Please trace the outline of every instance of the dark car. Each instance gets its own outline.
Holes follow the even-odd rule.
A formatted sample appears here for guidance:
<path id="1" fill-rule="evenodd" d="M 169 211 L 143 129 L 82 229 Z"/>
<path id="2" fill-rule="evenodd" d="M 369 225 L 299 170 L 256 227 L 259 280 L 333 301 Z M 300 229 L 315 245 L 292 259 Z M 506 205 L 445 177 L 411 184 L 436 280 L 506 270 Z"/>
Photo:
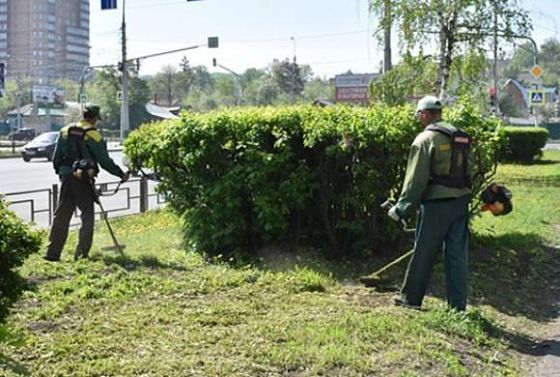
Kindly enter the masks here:
<path id="1" fill-rule="evenodd" d="M 57 130 L 52 132 L 46 132 L 41 134 L 34 139 L 23 147 L 21 151 L 22 156 L 24 161 L 27 162 L 34 158 L 46 158 L 50 161 L 52 161 L 59 133 Z"/>
<path id="2" fill-rule="evenodd" d="M 36 132 L 35 129 L 29 128 L 23 128 L 11 132 L 8 136 L 9 141 L 10 140 L 31 140 L 36 136 Z"/>

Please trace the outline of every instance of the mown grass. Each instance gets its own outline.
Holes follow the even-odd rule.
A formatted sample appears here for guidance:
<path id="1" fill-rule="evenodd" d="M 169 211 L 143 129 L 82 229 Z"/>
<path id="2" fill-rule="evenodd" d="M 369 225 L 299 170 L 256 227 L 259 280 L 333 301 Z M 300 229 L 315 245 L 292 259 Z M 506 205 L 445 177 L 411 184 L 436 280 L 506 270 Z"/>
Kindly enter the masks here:
<path id="1" fill-rule="evenodd" d="M 367 289 L 352 282 L 368 266 L 327 262 L 310 252 L 293 256 L 276 247 L 263 252 L 260 260 L 251 265 L 233 261 L 209 260 L 183 247 L 177 218 L 164 210 L 112 221 L 118 236 L 127 246 L 124 257 L 100 249 L 111 243 L 103 223 L 97 224 L 92 260 L 73 263 L 71 259 L 76 233 L 71 235 L 61 263 L 49 264 L 37 256 L 31 257 L 22 269 L 31 287 L 9 318 L 7 342 L 0 344 L 0 374 L 8 376 L 435 376 L 516 376 L 524 373 L 523 355 L 534 353 L 534 335 L 547 320 L 553 318 L 557 303 L 553 299 L 560 269 L 558 226 L 560 187 L 547 184 L 534 184 L 534 176 L 560 181 L 560 153 L 546 153 L 543 159 L 550 162 L 532 166 L 500 166 L 499 177 L 514 193 L 515 212 L 499 219 L 485 214 L 473 222 L 470 308 L 465 314 L 446 310 L 441 263 L 435 270 L 433 286 L 424 311 L 420 312 L 391 306 L 392 293 Z M 403 265 L 394 271 L 396 283 L 402 278 Z"/>

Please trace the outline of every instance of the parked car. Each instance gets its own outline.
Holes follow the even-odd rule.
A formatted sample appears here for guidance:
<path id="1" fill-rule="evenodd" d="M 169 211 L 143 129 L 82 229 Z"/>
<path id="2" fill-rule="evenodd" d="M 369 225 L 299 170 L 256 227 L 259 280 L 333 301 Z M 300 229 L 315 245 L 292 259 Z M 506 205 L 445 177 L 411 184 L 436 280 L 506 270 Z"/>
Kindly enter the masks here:
<path id="1" fill-rule="evenodd" d="M 10 140 L 22 140 L 31 140 L 36 137 L 36 133 L 35 129 L 29 128 L 20 128 L 22 129 L 15 130 L 11 132 L 8 136 L 9 141 Z"/>
<path id="2" fill-rule="evenodd" d="M 28 143 L 22 148 L 21 153 L 22 157 L 25 162 L 29 162 L 33 158 L 46 158 L 50 161 L 52 161 L 59 133 L 58 131 L 53 131 L 51 132 L 46 132 L 41 134 Z"/>

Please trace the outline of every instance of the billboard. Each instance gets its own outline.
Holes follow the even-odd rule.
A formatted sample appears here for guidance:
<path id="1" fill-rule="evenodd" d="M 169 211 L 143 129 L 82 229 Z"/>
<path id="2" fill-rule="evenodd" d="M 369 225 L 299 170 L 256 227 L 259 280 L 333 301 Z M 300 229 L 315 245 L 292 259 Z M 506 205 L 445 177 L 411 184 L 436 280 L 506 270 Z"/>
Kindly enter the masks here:
<path id="1" fill-rule="evenodd" d="M 336 102 L 356 102 L 360 103 L 369 101 L 369 83 L 380 75 L 378 74 L 367 73 L 365 74 L 351 74 L 335 75 L 335 98 Z"/>
<path id="2" fill-rule="evenodd" d="M 54 86 L 44 85 L 34 85 L 32 88 L 33 103 L 38 103 L 58 105 L 64 105 L 64 92 L 58 89 Z"/>

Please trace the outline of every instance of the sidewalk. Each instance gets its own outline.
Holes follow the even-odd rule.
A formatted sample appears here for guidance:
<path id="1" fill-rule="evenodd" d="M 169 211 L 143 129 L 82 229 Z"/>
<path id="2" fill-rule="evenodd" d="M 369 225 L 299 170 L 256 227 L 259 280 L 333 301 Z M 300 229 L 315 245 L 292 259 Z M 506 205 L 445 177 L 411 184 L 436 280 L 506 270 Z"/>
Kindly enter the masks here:
<path id="1" fill-rule="evenodd" d="M 537 349 L 539 359 L 529 375 L 531 377 L 539 377 L 560 376 L 560 317 L 551 326 L 552 329 L 551 336 L 546 339 L 541 343 L 539 345 Z"/>

